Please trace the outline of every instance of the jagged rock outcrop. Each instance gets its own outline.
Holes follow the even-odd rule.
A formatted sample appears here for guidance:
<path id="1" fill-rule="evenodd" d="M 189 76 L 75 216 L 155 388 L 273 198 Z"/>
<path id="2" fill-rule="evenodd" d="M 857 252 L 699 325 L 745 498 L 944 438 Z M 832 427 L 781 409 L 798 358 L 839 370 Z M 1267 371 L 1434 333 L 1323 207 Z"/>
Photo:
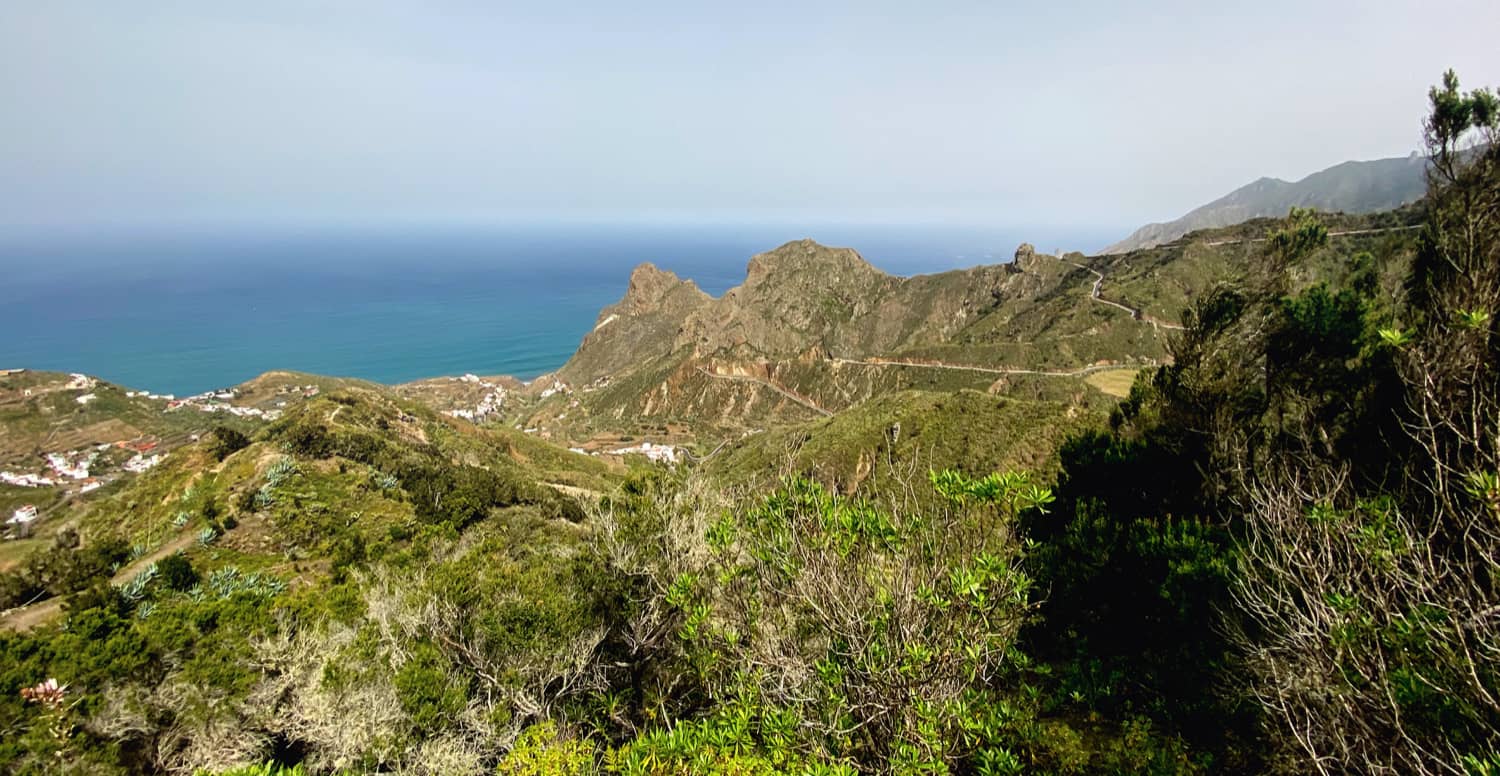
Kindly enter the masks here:
<path id="1" fill-rule="evenodd" d="M 669 355 L 675 346 L 682 328 L 689 315 L 712 299 L 692 282 L 645 262 L 634 269 L 626 293 L 619 302 L 602 310 L 593 329 L 586 335 L 572 358 L 556 373 L 559 379 L 574 386 L 580 387 L 627 372 L 640 365 Z"/>
<path id="2" fill-rule="evenodd" d="M 1034 246 L 1029 243 L 1023 243 L 1017 247 L 1014 255 L 1012 265 L 1017 271 L 1028 271 L 1035 268 L 1036 254 Z"/>
<path id="3" fill-rule="evenodd" d="M 695 312 L 688 321 L 682 346 L 691 346 L 700 354 L 729 353 L 744 356 L 794 357 L 815 347 L 832 356 L 855 357 L 892 351 L 920 339 L 935 340 L 949 335 L 998 302 L 1007 276 L 1001 267 L 983 267 L 908 278 L 892 276 L 876 268 L 851 249 L 829 247 L 803 239 L 755 256 L 749 263 L 745 282 Z"/>
<path id="4" fill-rule="evenodd" d="M 1063 262 L 1045 260 L 1030 244 L 1021 246 L 1016 262 L 908 277 L 890 276 L 853 251 L 798 239 L 750 258 L 744 282 L 714 299 L 689 282 L 647 264 L 633 271 L 625 297 L 604 310 L 572 359 L 555 376 L 572 388 L 567 401 L 541 407 L 531 426 L 562 420 L 619 428 L 626 418 L 755 425 L 794 417 L 807 420 L 897 389 L 939 386 L 988 387 L 996 376 L 982 367 L 1072 368 L 1126 348 L 1156 357 L 1161 349 L 1153 328 L 1126 315 L 1109 315 L 1088 297 L 1093 277 Z M 1112 325 L 1125 328 L 1107 337 L 1098 334 Z"/>

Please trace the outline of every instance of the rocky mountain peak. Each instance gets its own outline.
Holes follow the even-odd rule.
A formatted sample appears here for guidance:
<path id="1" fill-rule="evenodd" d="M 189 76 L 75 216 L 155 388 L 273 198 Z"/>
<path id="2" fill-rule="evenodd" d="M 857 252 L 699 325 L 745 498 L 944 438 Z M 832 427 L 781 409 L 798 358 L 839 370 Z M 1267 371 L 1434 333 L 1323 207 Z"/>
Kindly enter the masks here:
<path id="1" fill-rule="evenodd" d="M 1030 243 L 1023 242 L 1017 248 L 1014 254 L 1013 261 L 1011 266 L 1016 270 L 1021 271 L 1029 271 L 1035 269 L 1036 257 L 1036 252 L 1034 246 Z"/>
<path id="2" fill-rule="evenodd" d="M 639 265 L 631 272 L 626 293 L 620 304 L 624 312 L 636 313 L 653 309 L 659 307 L 667 297 L 675 291 L 686 290 L 695 296 L 703 294 L 691 280 L 681 278 L 671 271 L 662 270 L 651 263 L 646 262 Z"/>
<path id="3" fill-rule="evenodd" d="M 867 261 L 854 249 L 825 246 L 811 239 L 802 239 L 786 243 L 772 250 L 758 254 L 751 258 L 747 268 L 746 286 L 753 285 L 773 275 L 803 275 L 813 271 L 823 278 L 832 280 L 848 273 L 870 276 L 886 275 Z"/>

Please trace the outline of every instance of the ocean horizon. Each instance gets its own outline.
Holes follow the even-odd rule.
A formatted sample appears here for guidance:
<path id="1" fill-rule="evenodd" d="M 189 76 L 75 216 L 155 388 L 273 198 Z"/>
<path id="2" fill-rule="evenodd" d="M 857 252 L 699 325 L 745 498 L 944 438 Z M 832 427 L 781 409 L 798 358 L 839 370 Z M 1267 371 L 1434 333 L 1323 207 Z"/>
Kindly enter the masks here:
<path id="1" fill-rule="evenodd" d="M 600 309 L 622 297 L 631 268 L 646 261 L 690 279 L 715 297 L 742 281 L 749 257 L 801 237 L 857 250 L 874 265 L 892 274 L 909 275 L 1008 261 L 1019 242 L 1032 242 L 1040 250 L 1096 250 L 1124 233 L 1119 228 L 1037 229 L 878 225 L 608 226 L 333 228 L 106 229 L 0 231 L 0 263 L 6 279 L 0 290 L 0 366 L 88 373 L 128 387 L 182 395 L 237 384 L 267 371 L 282 369 L 392 383 L 462 373 L 505 374 L 528 380 L 561 367 L 593 325 Z"/>

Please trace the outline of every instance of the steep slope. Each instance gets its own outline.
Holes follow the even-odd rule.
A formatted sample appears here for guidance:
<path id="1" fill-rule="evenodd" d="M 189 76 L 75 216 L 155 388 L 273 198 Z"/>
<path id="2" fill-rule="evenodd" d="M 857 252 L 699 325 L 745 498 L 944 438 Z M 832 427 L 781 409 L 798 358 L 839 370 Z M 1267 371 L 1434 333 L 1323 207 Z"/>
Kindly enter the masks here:
<path id="1" fill-rule="evenodd" d="M 1121 241 L 1104 249 L 1104 254 L 1116 254 L 1167 243 L 1196 230 L 1228 226 L 1256 218 L 1284 216 L 1291 207 L 1310 208 L 1328 212 L 1368 213 L 1396 208 L 1419 199 L 1425 191 L 1426 158 L 1413 154 L 1407 157 L 1345 162 L 1315 173 L 1295 182 L 1271 178 L 1262 178 L 1169 222 L 1148 224 Z"/>
<path id="2" fill-rule="evenodd" d="M 554 376 L 534 383 L 531 405 L 515 420 L 543 435 L 579 443 L 605 435 L 653 436 L 652 427 L 677 423 L 713 437 L 825 416 L 880 395 L 909 389 L 1021 391 L 1025 397 L 1089 402 L 1097 394 L 1078 378 L 1097 366 L 1151 363 L 1165 352 L 1161 329 L 1091 298 L 1094 275 L 1079 265 L 1081 254 L 1060 259 L 1038 254 L 1025 245 L 1013 263 L 909 277 L 892 276 L 872 266 L 855 251 L 800 239 L 751 258 L 744 282 L 715 299 L 685 281 L 646 265 L 636 269 L 622 301 L 606 309 L 573 358 Z"/>
<path id="3" fill-rule="evenodd" d="M 773 487 L 778 478 L 789 475 L 807 475 L 838 492 L 873 496 L 903 490 L 932 470 L 954 469 L 979 476 L 993 471 L 1024 470 L 1050 477 L 1056 464 L 1056 449 L 1071 434 L 1102 419 L 1105 413 L 1062 402 L 1031 401 L 1000 397 L 972 390 L 950 391 L 906 391 L 885 395 L 832 417 L 772 430 L 729 442 L 705 463 L 706 472 L 729 485 Z"/>
<path id="4" fill-rule="evenodd" d="M 584 385 L 628 371 L 631 366 L 666 356 L 673 350 L 689 315 L 712 299 L 691 281 L 678 278 L 675 274 L 646 263 L 634 268 L 626 292 L 621 301 L 602 310 L 593 329 L 587 334 L 572 358 L 558 372 L 558 378 L 575 385 Z"/>
<path id="5" fill-rule="evenodd" d="M 214 433 L 171 450 L 149 471 L 121 480 L 42 519 L 37 539 L 22 546 L 33 555 L 46 555 L 52 541 L 82 542 L 85 549 L 112 541 L 132 549 L 131 560 L 200 546 L 234 550 L 242 560 L 281 568 L 287 559 L 326 561 L 353 537 L 365 548 L 386 545 L 427 525 L 460 530 L 500 509 L 522 508 L 546 518 L 582 516 L 575 498 L 607 489 L 614 475 L 607 462 L 570 452 L 504 427 L 483 428 L 440 414 L 385 387 L 352 382 L 289 406 L 283 416 L 227 446 Z M 71 591 L 72 583 L 48 578 L 35 580 L 52 598 Z M 6 613 L 0 625 L 20 616 L 33 626 L 37 622 L 23 611 Z M 35 594 L 0 601 L 0 610 L 30 600 Z M 41 568 L 21 554 L 11 565 Z"/>
<path id="6" fill-rule="evenodd" d="M 556 375 L 537 381 L 507 410 L 507 421 L 550 439 L 593 450 L 618 443 L 717 441 L 747 432 L 826 417 L 880 396 L 911 390 L 944 391 L 971 389 L 1014 397 L 1094 406 L 1103 386 L 1117 397 L 1134 371 L 1169 358 L 1168 344 L 1187 306 L 1216 285 L 1241 278 L 1261 260 L 1265 236 L 1280 225 L 1276 219 L 1259 218 L 1229 227 L 1193 232 L 1189 240 L 1112 255 L 1043 255 L 1023 244 L 1012 263 L 909 277 L 890 276 L 864 261 L 856 251 L 800 240 L 752 257 L 743 283 L 714 299 L 686 281 L 646 265 L 636 270 L 623 300 L 606 309 L 575 355 Z M 1420 210 L 1413 206 L 1374 214 L 1332 214 L 1322 217 L 1333 243 L 1322 255 L 1331 266 L 1303 268 L 1310 278 L 1327 275 L 1362 251 L 1387 264 L 1409 254 Z"/>

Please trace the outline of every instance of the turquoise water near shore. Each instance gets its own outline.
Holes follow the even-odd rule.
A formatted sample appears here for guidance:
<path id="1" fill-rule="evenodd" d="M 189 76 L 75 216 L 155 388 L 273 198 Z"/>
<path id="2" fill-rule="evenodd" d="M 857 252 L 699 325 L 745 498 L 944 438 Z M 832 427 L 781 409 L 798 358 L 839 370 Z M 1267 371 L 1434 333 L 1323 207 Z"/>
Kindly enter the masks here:
<path id="1" fill-rule="evenodd" d="M 802 237 L 855 248 L 875 265 L 895 274 L 915 274 L 1007 260 L 1023 239 L 1042 249 L 1094 250 L 1124 233 L 1118 228 L 1025 230 L 946 227 L 769 225 L 763 226 L 616 226 L 141 229 L 37 230 L 0 232 L 0 366 L 85 372 L 131 387 L 183 394 L 234 384 L 271 369 L 289 369 L 392 383 L 451 373 L 509 374 L 528 379 L 564 364 L 603 307 L 623 295 L 631 267 L 646 260 L 692 279 L 715 296 L 741 281 L 750 255 Z"/>

